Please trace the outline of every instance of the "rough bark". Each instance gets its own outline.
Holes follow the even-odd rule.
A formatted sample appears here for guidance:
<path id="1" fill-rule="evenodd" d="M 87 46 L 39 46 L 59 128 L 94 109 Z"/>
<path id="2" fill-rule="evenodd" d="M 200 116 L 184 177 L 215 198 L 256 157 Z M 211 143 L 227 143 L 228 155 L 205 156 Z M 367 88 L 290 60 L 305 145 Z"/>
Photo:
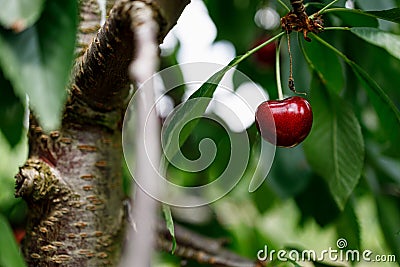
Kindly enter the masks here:
<path id="1" fill-rule="evenodd" d="M 121 256 L 125 224 L 123 202 L 124 196 L 121 177 L 122 158 L 121 135 L 122 119 L 130 88 L 130 81 L 128 75 L 128 67 L 133 58 L 135 42 L 133 37 L 134 25 L 131 20 L 132 12 L 141 12 L 135 9 L 135 4 L 144 2 L 122 0 L 116 3 L 104 26 L 100 29 L 90 46 L 86 49 L 85 44 L 91 40 L 98 26 L 98 12 L 89 9 L 97 4 L 93 1 L 83 1 L 81 14 L 84 19 L 79 30 L 84 33 L 78 39 L 78 58 L 74 69 L 68 100 L 66 104 L 61 129 L 46 134 L 31 115 L 29 133 L 29 158 L 16 176 L 16 197 L 24 197 L 29 207 L 28 222 L 25 240 L 22 245 L 22 251 L 29 266 L 116 266 Z M 166 24 L 156 5 L 148 2 L 154 12 L 154 18 L 161 26 Z M 85 51 L 84 55 L 79 57 L 79 48 Z"/>
<path id="2" fill-rule="evenodd" d="M 29 266 L 114 266 L 120 257 L 124 228 L 124 216 L 122 206 L 123 195 L 121 181 L 121 159 L 120 132 L 112 129 L 104 130 L 104 126 L 79 123 L 64 122 L 60 131 L 55 131 L 46 136 L 32 117 L 29 131 L 30 149 L 29 159 L 17 175 L 17 190 L 16 195 L 24 198 L 28 204 L 30 211 L 28 217 L 27 233 L 22 247 L 24 255 Z"/>

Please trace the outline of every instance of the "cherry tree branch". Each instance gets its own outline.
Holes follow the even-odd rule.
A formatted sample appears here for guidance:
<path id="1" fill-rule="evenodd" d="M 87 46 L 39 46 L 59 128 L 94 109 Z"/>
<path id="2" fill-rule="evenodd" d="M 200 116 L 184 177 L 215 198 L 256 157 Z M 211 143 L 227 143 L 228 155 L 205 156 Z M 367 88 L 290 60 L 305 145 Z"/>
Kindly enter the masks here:
<path id="1" fill-rule="evenodd" d="M 190 0 L 173 0 L 175 1 L 167 0 L 154 0 L 155 4 L 157 4 L 159 7 L 161 11 L 163 16 L 166 20 L 167 23 L 165 28 L 164 29 L 160 29 L 160 34 L 163 38 L 167 34 L 172 27 L 176 24 L 178 19 L 186 6 L 190 3 Z"/>
<path id="2" fill-rule="evenodd" d="M 226 240 L 220 239 L 214 239 L 200 235 L 179 225 L 175 224 L 175 236 L 177 244 L 174 254 L 175 255 L 184 259 L 194 260 L 200 263 L 214 265 L 212 266 L 241 267 L 262 267 L 267 266 L 266 262 L 254 261 L 238 255 L 224 248 Z M 168 229 L 165 228 L 165 223 L 158 223 L 158 236 L 156 242 L 158 249 L 168 252 L 171 252 L 173 244 Z"/>
<path id="3" fill-rule="evenodd" d="M 130 17 L 129 12 L 132 7 L 131 1 L 118 1 L 112 10 L 106 22 L 102 27 L 93 41 L 82 57 L 78 59 L 73 72 L 73 80 L 71 88 L 71 99 L 77 98 L 93 109 L 103 111 L 115 110 L 124 102 L 129 92 L 129 88 L 128 67 L 132 60 L 134 51 L 133 36 L 130 26 Z"/>
<path id="4" fill-rule="evenodd" d="M 89 106 L 94 109 L 104 111 L 109 111 L 120 107 L 128 95 L 130 87 L 130 80 L 128 76 L 128 68 L 136 54 L 136 41 L 132 42 L 135 37 L 131 28 L 132 22 L 131 12 L 136 2 L 144 2 L 152 7 L 154 19 L 159 28 L 157 38 L 157 44 L 161 43 L 164 37 L 176 22 L 183 10 L 190 0 L 176 0 L 172 1 L 160 0 L 143 0 L 139 1 L 125 0 L 117 0 L 109 15 L 107 20 L 83 55 L 77 61 L 74 68 L 71 89 L 71 98 L 76 97 L 83 101 Z M 77 44 L 83 47 L 77 53 L 82 53 L 86 45 L 93 36 L 93 32 L 97 30 L 98 25 L 99 11 L 92 13 L 89 12 L 89 8 L 97 6 L 90 1 L 80 9 L 85 12 L 80 16 L 84 18 L 88 21 L 80 24 L 80 32 L 88 32 L 87 36 L 81 34 Z M 106 3 L 108 7 L 110 1 Z"/>

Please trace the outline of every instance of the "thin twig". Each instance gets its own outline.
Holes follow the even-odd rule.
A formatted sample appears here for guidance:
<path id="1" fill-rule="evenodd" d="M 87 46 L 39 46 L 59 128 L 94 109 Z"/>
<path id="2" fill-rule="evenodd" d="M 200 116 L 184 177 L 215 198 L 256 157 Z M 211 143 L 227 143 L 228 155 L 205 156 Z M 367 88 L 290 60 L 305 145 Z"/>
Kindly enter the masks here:
<path id="1" fill-rule="evenodd" d="M 244 259 L 239 261 L 237 258 L 233 259 L 230 258 L 225 255 L 212 254 L 200 250 L 185 246 L 182 246 L 178 243 L 174 254 L 184 259 L 190 259 L 202 264 L 209 264 L 213 266 L 228 267 L 261 267 L 266 266 L 264 262 L 253 261 Z M 157 244 L 158 248 L 165 251 L 169 251 L 172 246 L 172 241 L 161 238 L 157 238 Z"/>
<path id="2" fill-rule="evenodd" d="M 280 5 L 284 8 L 285 8 L 287 12 L 290 12 L 290 8 L 281 0 L 277 0 Z"/>
<path id="3" fill-rule="evenodd" d="M 257 260 L 250 260 L 228 250 L 223 247 L 225 240 L 217 239 L 218 240 L 202 236 L 176 224 L 175 225 L 175 234 L 177 245 L 174 254 L 180 258 L 193 260 L 205 264 L 209 264 L 214 266 L 229 267 L 261 267 L 266 266 L 266 262 L 261 262 Z M 164 223 L 160 222 L 158 232 L 159 234 L 156 243 L 159 250 L 171 252 L 173 243 Z"/>
<path id="4" fill-rule="evenodd" d="M 212 253 L 221 249 L 228 241 L 225 239 L 218 239 L 206 237 L 192 231 L 176 223 L 174 224 L 175 232 L 175 236 L 176 240 L 179 244 L 188 246 L 206 251 Z M 171 238 L 169 230 L 167 229 L 164 221 L 160 221 L 157 226 L 157 231 L 159 235 L 169 239 Z"/>
<path id="5" fill-rule="evenodd" d="M 273 42 L 283 36 L 285 32 L 284 33 L 283 31 L 278 34 L 272 37 L 263 43 L 248 51 L 243 55 L 238 57 L 240 57 L 240 59 L 235 61 L 231 66 L 232 67 L 236 66 L 244 60 L 253 54 L 267 45 Z"/>
<path id="6" fill-rule="evenodd" d="M 340 0 L 334 0 L 320 10 L 314 14 L 313 14 L 308 18 L 313 19 L 315 19 L 313 18 L 323 14 L 326 10 L 334 4 Z"/>
<path id="7" fill-rule="evenodd" d="M 343 30 L 347 31 L 352 29 L 349 27 L 338 27 L 332 26 L 334 27 L 326 27 L 325 26 L 324 31 L 333 30 Z"/>

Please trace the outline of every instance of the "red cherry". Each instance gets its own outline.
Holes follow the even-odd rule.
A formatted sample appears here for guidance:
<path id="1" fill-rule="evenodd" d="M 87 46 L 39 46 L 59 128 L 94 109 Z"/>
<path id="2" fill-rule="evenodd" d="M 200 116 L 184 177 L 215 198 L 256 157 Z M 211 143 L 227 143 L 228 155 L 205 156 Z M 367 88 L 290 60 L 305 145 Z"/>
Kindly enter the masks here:
<path id="1" fill-rule="evenodd" d="M 294 96 L 295 97 L 290 97 L 283 100 L 271 100 L 261 103 L 257 109 L 255 117 L 256 119 L 256 124 L 259 131 L 263 138 L 267 141 L 278 146 L 287 147 L 294 147 L 303 141 L 308 135 L 311 129 L 313 120 L 313 116 L 311 107 L 308 101 L 302 97 Z"/>

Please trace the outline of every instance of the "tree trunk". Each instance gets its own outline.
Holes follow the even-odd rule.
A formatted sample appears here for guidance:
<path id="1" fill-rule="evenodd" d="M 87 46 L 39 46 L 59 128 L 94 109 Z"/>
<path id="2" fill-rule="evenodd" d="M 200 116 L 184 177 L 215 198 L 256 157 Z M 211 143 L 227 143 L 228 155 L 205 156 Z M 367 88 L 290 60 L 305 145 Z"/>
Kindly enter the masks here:
<path id="1" fill-rule="evenodd" d="M 61 131 L 52 133 L 48 136 L 31 120 L 29 135 L 30 143 L 30 157 L 17 176 L 18 183 L 17 195 L 24 197 L 28 204 L 30 210 L 28 220 L 27 232 L 23 247 L 23 252 L 29 266 L 85 266 L 114 266 L 120 257 L 124 228 L 124 217 L 122 205 L 123 195 L 121 180 L 121 156 L 120 133 L 117 129 L 107 129 L 103 126 L 80 123 L 64 122 Z"/>
<path id="2" fill-rule="evenodd" d="M 133 1 L 125 0 L 117 1 L 106 22 L 89 46 L 87 44 L 92 38 L 99 27 L 100 12 L 96 1 L 89 0 L 81 2 L 81 33 L 78 37 L 77 58 L 62 123 L 61 129 L 48 133 L 43 132 L 34 116 L 30 115 L 29 138 L 29 158 L 16 176 L 17 183 L 16 196 L 24 198 L 28 204 L 29 210 L 26 236 L 22 246 L 22 251 L 29 266 L 116 266 L 120 260 L 125 230 L 125 224 L 123 202 L 124 196 L 121 177 L 122 158 L 121 127 L 130 87 L 128 67 L 135 55 L 134 31 L 139 22 L 132 19 L 134 14 L 141 11 L 144 5 L 151 7 L 154 19 L 159 25 L 159 40 L 160 42 L 176 21 L 188 1 Z"/>

